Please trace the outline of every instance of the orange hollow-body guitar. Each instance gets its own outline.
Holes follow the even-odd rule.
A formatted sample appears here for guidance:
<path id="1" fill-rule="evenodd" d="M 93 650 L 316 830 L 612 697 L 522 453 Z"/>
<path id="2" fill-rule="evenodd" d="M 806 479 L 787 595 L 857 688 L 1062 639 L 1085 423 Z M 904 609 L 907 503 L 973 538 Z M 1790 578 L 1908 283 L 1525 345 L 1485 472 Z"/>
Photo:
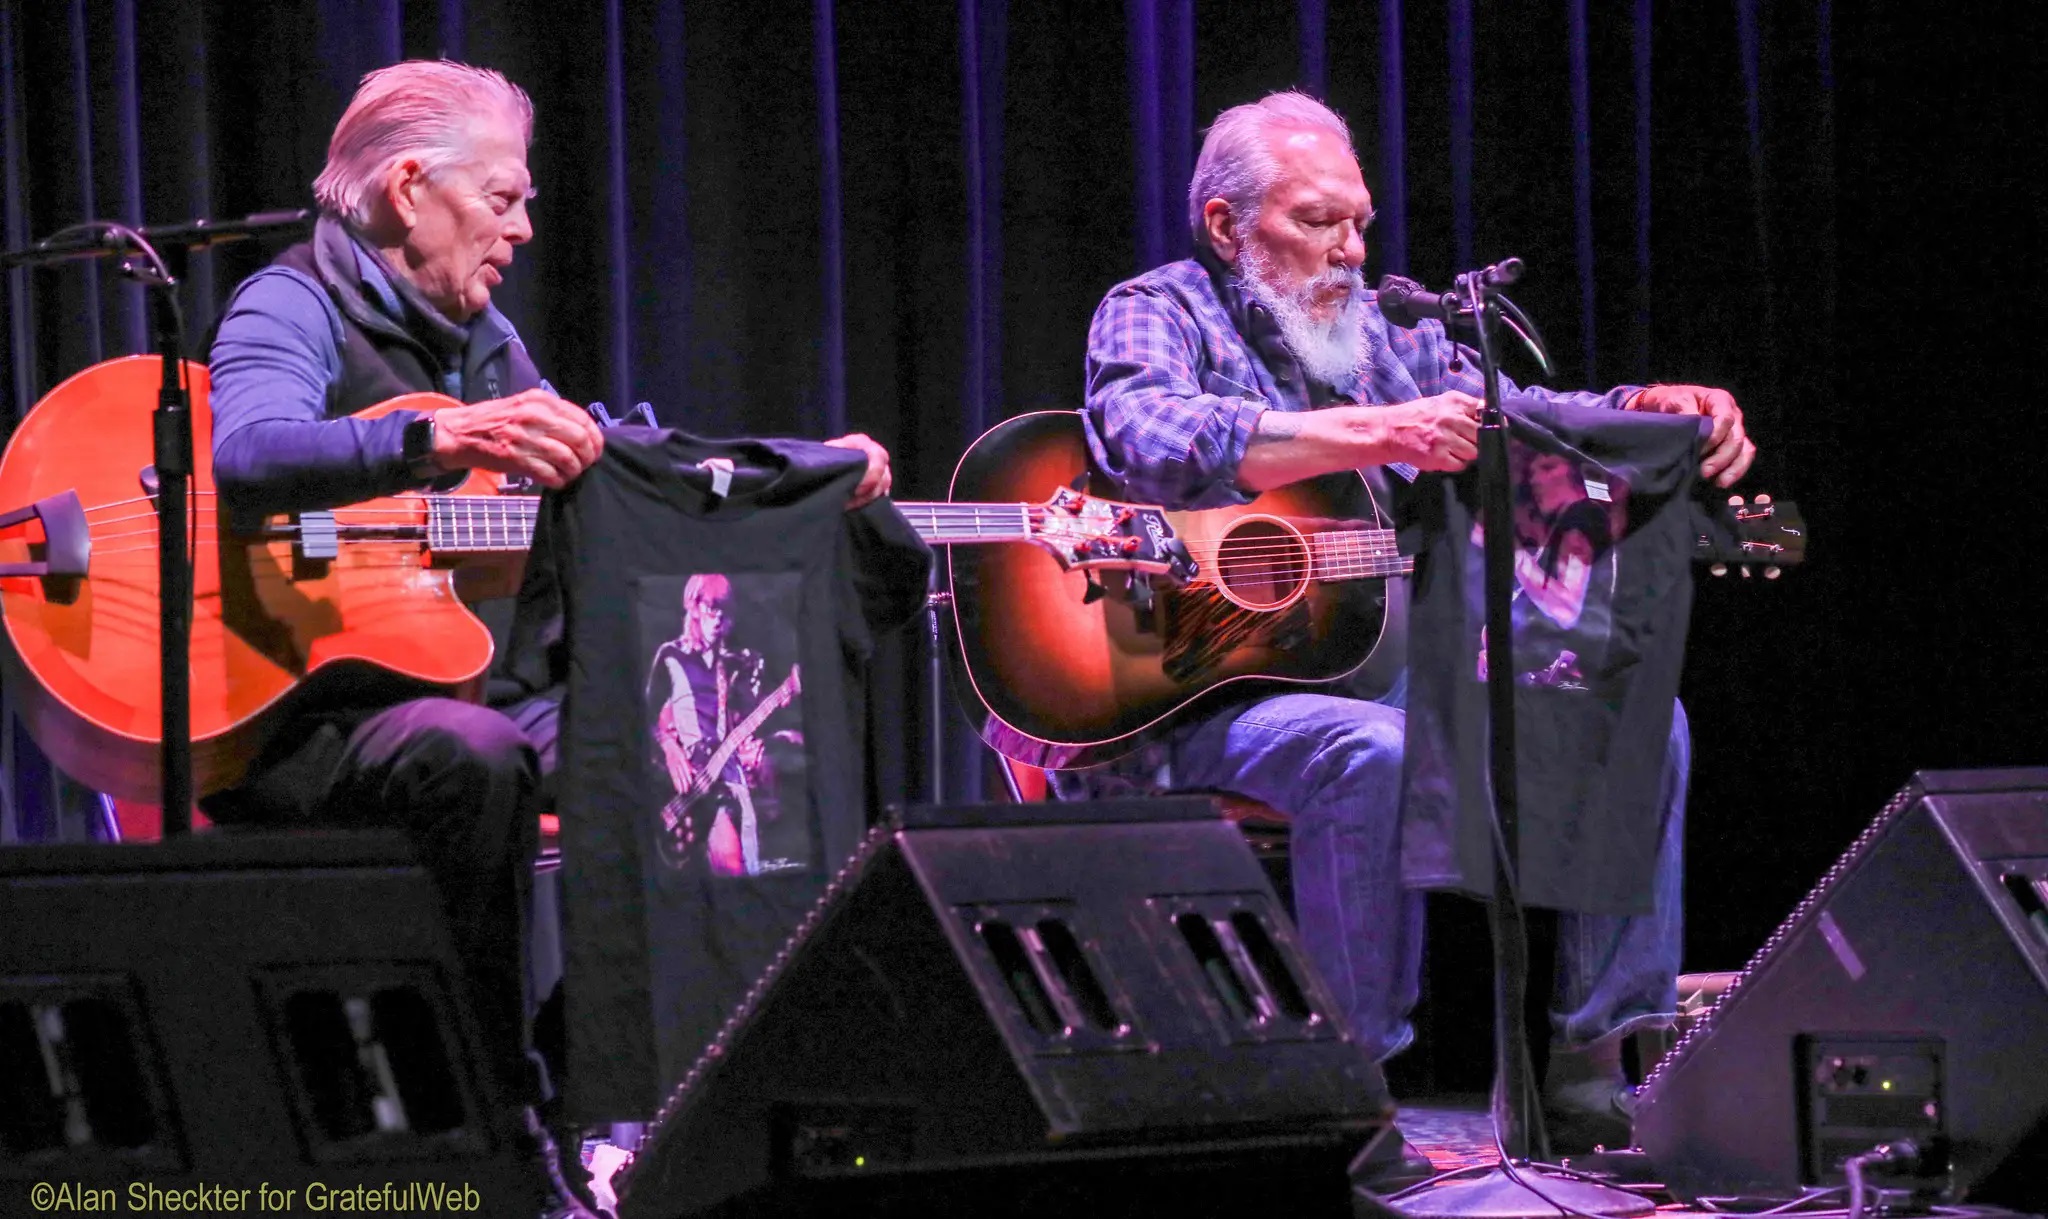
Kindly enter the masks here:
<path id="1" fill-rule="evenodd" d="M 204 795 L 239 780 L 261 742 L 262 715 L 313 680 L 363 662 L 436 686 L 460 688 L 482 676 L 492 657 L 491 635 L 458 598 L 455 562 L 474 558 L 500 571 L 523 555 L 533 513 L 533 497 L 495 497 L 493 477 L 479 473 L 445 496 L 401 495 L 319 513 L 271 518 L 250 534 L 230 534 L 213 489 L 207 371 L 187 362 L 196 457 L 191 485 L 194 585 L 191 667 L 194 787 Z M 83 572 L 0 577 L 0 613 L 6 636 L 4 680 L 37 742 L 66 773 L 120 797 L 153 801 L 159 788 L 160 730 L 158 570 L 151 421 L 162 365 L 153 357 L 129 357 L 88 368 L 53 390 L 21 424 L 0 467 L 0 507 L 46 505 L 41 516 L 0 529 L 0 568 L 45 563 L 57 552 L 83 553 Z M 419 393 L 377 405 L 362 416 L 453 404 L 439 395 Z"/>
<path id="2" fill-rule="evenodd" d="M 234 785 L 259 750 L 272 715 L 334 680 L 361 679 L 365 667 L 458 692 L 475 686 L 492 661 L 494 641 L 463 600 L 514 592 L 538 511 L 537 495 L 497 493 L 496 477 L 474 472 L 454 490 L 414 493 L 230 526 L 214 492 L 207 371 L 187 362 L 194 432 L 191 671 L 194 788 L 201 796 Z M 72 777 L 126 799 L 155 801 L 161 764 L 158 556 L 151 422 L 162 367 L 153 357 L 129 357 L 93 366 L 57 386 L 24 420 L 0 461 L 0 623 L 5 623 L 4 680 L 37 743 Z M 1053 571 L 1167 571 L 1175 560 L 1160 510 L 1101 499 L 1067 487 L 1068 475 L 1050 484 L 1047 502 L 898 504 L 933 544 L 1032 543 Z M 356 417 L 458 405 L 453 398 L 419 392 L 381 403 Z"/>

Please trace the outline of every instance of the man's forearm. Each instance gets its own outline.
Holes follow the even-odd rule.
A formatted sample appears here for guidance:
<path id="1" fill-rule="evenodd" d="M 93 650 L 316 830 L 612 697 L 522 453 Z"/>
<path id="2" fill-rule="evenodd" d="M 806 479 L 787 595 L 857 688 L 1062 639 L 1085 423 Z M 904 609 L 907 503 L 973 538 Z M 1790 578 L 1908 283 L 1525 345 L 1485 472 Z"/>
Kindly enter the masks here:
<path id="1" fill-rule="evenodd" d="M 400 433 L 411 414 L 396 412 L 375 420 L 346 419 L 323 421 L 273 419 L 248 422 L 215 442 L 214 473 L 219 491 L 236 510 L 259 513 L 308 510 L 341 506 L 416 486 L 401 458 Z"/>
<path id="2" fill-rule="evenodd" d="M 1392 452 L 1378 407 L 1334 406 L 1300 413 L 1267 408 L 1260 416 L 1239 469 L 1238 484 L 1248 491 L 1260 492 L 1325 474 L 1383 464 L 1399 458 Z"/>

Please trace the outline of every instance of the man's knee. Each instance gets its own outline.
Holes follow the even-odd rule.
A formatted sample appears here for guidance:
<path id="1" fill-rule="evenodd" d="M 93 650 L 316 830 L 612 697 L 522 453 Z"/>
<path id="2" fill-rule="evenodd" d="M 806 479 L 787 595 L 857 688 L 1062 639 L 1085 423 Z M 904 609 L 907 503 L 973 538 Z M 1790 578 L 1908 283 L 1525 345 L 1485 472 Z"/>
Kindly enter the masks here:
<path id="1" fill-rule="evenodd" d="M 1304 810 L 1343 808 L 1397 802 L 1405 735 L 1404 718 L 1398 713 L 1373 706 L 1371 713 L 1353 717 L 1331 731 L 1306 772 Z"/>
<path id="2" fill-rule="evenodd" d="M 450 699 L 421 699 L 392 709 L 373 719 L 356 743 L 359 761 L 373 771 L 382 771 L 383 795 L 410 803 L 418 799 L 462 799 L 519 803 L 537 787 L 539 770 L 536 752 L 523 731 L 500 711 Z"/>

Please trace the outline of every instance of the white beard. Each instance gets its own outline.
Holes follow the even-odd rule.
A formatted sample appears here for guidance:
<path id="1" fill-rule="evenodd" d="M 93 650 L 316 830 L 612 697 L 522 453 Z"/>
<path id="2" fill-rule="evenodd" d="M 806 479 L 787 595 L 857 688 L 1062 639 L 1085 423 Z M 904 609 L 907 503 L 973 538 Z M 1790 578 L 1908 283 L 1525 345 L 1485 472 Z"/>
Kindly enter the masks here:
<path id="1" fill-rule="evenodd" d="M 1255 244 L 1247 243 L 1240 250 L 1234 274 L 1239 289 L 1268 310 L 1279 325 L 1284 343 L 1309 376 L 1326 385 L 1334 385 L 1370 364 L 1374 342 L 1366 327 L 1365 282 L 1361 272 L 1333 266 L 1309 280 L 1293 285 L 1281 284 L 1282 274 Z M 1336 313 L 1319 321 L 1311 312 L 1315 293 L 1338 287 L 1348 288 Z"/>

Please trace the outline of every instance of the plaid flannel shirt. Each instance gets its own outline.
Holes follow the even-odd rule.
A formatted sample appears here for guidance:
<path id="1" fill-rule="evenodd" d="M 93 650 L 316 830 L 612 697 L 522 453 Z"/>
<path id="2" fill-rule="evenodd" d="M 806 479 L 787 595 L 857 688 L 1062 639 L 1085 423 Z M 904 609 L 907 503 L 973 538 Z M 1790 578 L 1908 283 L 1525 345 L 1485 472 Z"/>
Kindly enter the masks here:
<path id="1" fill-rule="evenodd" d="M 1311 384 L 1284 345 L 1277 324 L 1263 306 L 1239 296 L 1224 266 L 1205 251 L 1202 257 L 1169 264 L 1111 288 L 1091 323 L 1086 361 L 1087 417 L 1091 453 L 1099 468 L 1120 482 L 1124 498 L 1182 510 L 1245 503 L 1254 497 L 1237 485 L 1237 469 L 1264 410 L 1301 411 L 1338 402 L 1393 405 L 1454 390 L 1483 394 L 1476 355 L 1448 341 L 1441 323 L 1429 319 L 1410 331 L 1391 326 L 1375 307 L 1365 314 L 1372 358 L 1337 385 Z M 1501 392 L 1584 406 L 1619 407 L 1636 388 L 1630 385 L 1599 394 L 1517 386 L 1503 375 Z"/>
<path id="2" fill-rule="evenodd" d="M 1371 359 L 1335 386 L 1312 383 L 1286 348 L 1276 322 L 1265 308 L 1235 291 L 1229 270 L 1204 249 L 1196 258 L 1168 264 L 1110 289 L 1091 323 L 1086 362 L 1088 442 L 1098 468 L 1119 480 L 1124 498 L 1180 511 L 1245 503 L 1254 497 L 1238 485 L 1237 474 L 1260 415 L 1266 410 L 1302 411 L 1344 401 L 1374 405 L 1397 404 L 1453 390 L 1484 394 L 1475 352 L 1449 342 L 1441 322 L 1426 320 L 1411 331 L 1391 326 L 1375 307 L 1366 313 Z M 1063 800 L 1157 793 L 1173 789 L 1170 743 L 1161 740 L 1105 765 L 1083 770 L 1048 770 L 1053 789 Z M 1577 405 L 1619 408 L 1638 387 L 1625 385 L 1601 394 L 1518 386 L 1502 375 L 1502 397 L 1527 396 Z M 1058 767 L 1058 750 L 1052 749 L 1043 764 Z M 1412 467 L 1393 467 L 1412 478 Z"/>

